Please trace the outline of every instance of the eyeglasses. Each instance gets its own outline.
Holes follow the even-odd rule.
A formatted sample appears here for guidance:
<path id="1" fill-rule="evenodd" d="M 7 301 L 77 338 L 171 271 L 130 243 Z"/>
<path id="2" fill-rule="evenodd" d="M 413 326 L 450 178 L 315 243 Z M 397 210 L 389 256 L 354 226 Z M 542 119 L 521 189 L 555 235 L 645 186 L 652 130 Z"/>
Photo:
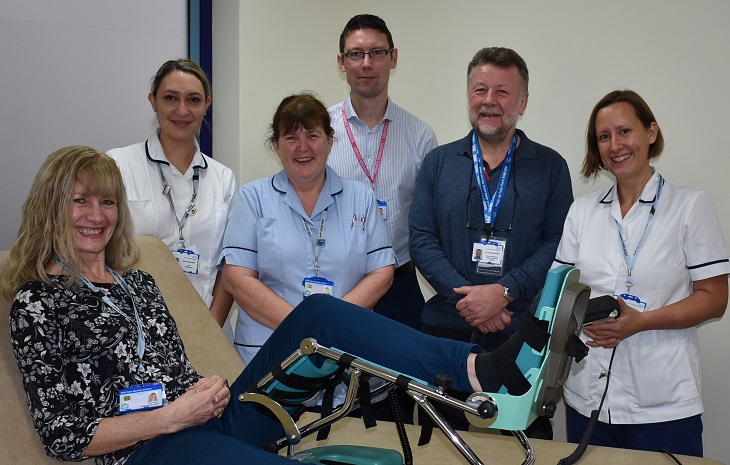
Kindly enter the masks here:
<path id="1" fill-rule="evenodd" d="M 386 49 L 374 49 L 368 52 L 359 51 L 359 50 L 342 53 L 341 55 L 349 60 L 353 62 L 358 62 L 363 61 L 365 56 L 368 55 L 371 61 L 375 62 L 379 62 L 384 60 L 393 50 L 393 48 L 385 50 Z"/>
<path id="2" fill-rule="evenodd" d="M 500 232 L 506 233 L 512 230 L 518 199 L 518 193 L 516 187 L 516 172 L 514 164 L 512 167 L 512 185 L 515 198 L 509 225 L 507 228 L 495 228 L 490 224 L 485 224 L 483 218 L 483 214 L 479 216 L 482 220 L 478 222 L 479 226 L 470 224 L 469 218 L 471 209 L 470 206 L 472 193 L 476 191 L 479 199 L 479 211 L 483 212 L 483 205 L 481 201 L 481 192 L 477 185 L 472 186 L 467 195 L 466 202 L 466 228 L 469 230 L 484 232 L 488 239 L 495 233 Z M 474 181 L 474 174 L 473 163 L 472 165 L 472 171 L 471 180 Z"/>

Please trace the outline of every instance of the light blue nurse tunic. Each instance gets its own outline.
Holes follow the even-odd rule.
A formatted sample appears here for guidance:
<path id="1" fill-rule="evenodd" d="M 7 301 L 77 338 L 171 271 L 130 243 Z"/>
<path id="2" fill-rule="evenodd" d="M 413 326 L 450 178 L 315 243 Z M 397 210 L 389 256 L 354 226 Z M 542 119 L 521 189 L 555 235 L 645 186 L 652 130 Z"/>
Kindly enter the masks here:
<path id="1" fill-rule="evenodd" d="M 364 184 L 340 178 L 327 166 L 325 183 L 310 217 L 305 211 L 292 185 L 283 170 L 272 177 L 262 178 L 243 185 L 240 189 L 225 231 L 219 265 L 225 260 L 227 264 L 246 267 L 258 272 L 261 281 L 294 307 L 303 300 L 303 278 L 314 276 L 315 254 L 314 238 L 319 234 L 321 217 L 326 211 L 323 233 L 325 244 L 319 251 L 320 276 L 334 282 L 334 297 L 342 298 L 369 272 L 395 263 L 395 256 L 385 223 L 379 212 L 373 190 Z M 244 309 L 239 309 L 234 342 L 239 353 L 246 363 L 250 361 L 273 331 L 250 317 Z M 313 239 L 308 233 L 303 221 L 307 223 Z"/>

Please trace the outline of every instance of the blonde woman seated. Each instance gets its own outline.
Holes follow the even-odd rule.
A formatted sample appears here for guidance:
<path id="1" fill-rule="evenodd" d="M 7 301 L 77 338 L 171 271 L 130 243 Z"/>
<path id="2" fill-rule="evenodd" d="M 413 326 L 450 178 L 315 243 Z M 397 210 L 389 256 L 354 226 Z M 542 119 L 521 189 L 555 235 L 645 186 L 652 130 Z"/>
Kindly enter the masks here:
<path id="1" fill-rule="evenodd" d="M 498 390 L 502 382 L 490 357 L 472 344 L 431 337 L 372 312 L 326 295 L 312 296 L 291 312 L 230 388 L 221 376 L 201 377 L 191 365 L 174 322 L 151 275 L 128 267 L 137 256 L 121 173 L 112 159 L 88 146 L 64 148 L 52 154 L 40 168 L 24 206 L 21 227 L 0 282 L 0 294 L 13 301 L 10 316 L 10 335 L 34 425 L 48 454 L 60 460 L 76 461 L 95 456 L 97 464 L 159 465 L 193 463 L 201 465 L 278 464 L 300 463 L 262 450 L 262 445 L 284 434 L 280 424 L 248 403 L 231 402 L 298 347 L 302 338 L 313 337 L 326 346 L 332 346 L 419 379 L 432 379 L 437 373 L 451 376 L 455 389 L 469 391 Z M 147 405 L 164 398 L 166 402 L 134 410 L 119 395 L 136 385 L 152 385 L 144 397 Z M 509 341 L 511 352 L 518 353 L 522 342 L 516 337 Z M 378 344 L 371 340 L 378 333 Z"/>

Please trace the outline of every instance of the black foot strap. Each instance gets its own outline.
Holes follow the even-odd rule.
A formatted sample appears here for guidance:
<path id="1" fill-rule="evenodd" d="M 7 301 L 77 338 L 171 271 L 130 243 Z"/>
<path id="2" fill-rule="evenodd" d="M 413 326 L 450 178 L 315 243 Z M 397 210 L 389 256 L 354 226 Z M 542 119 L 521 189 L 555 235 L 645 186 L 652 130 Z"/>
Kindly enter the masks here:
<path id="1" fill-rule="evenodd" d="M 527 343 L 527 345 L 538 352 L 544 349 L 550 337 L 548 330 L 549 322 L 538 319 L 532 315 L 525 315 L 517 331 L 506 344 L 500 346 L 490 354 L 498 376 L 510 395 L 522 395 L 529 391 L 531 385 L 517 365 L 516 360 L 523 343 Z"/>

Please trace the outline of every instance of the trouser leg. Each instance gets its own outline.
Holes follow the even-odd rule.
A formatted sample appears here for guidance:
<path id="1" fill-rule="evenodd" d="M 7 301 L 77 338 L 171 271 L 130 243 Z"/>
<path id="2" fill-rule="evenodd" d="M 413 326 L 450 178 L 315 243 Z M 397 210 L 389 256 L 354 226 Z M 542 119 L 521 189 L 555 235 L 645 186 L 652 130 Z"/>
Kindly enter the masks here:
<path id="1" fill-rule="evenodd" d="M 416 329 L 420 329 L 420 319 L 425 301 L 419 285 L 415 269 L 413 268 L 394 277 L 393 284 L 389 290 L 374 307 L 374 312 L 382 315 Z"/>
<path id="2" fill-rule="evenodd" d="M 200 427 L 188 429 L 174 434 L 162 436 L 152 440 L 131 456 L 127 462 L 128 465 L 177 465 L 181 464 L 192 465 L 238 465 L 247 463 L 259 465 L 273 465 L 301 463 L 286 459 L 285 457 L 261 450 L 260 446 L 252 443 L 228 436 L 219 426 L 214 427 L 207 424 Z"/>
<path id="3" fill-rule="evenodd" d="M 283 321 L 231 387 L 231 404 L 225 411 L 222 419 L 226 429 L 231 435 L 261 444 L 278 438 L 283 433 L 281 426 L 274 420 L 256 410 L 252 404 L 240 404 L 237 399 L 238 395 L 248 390 L 275 366 L 296 350 L 305 337 L 314 337 L 323 346 L 335 348 L 417 379 L 432 380 L 436 374 L 445 374 L 451 377 L 455 388 L 466 391 L 471 390 L 466 364 L 468 353 L 480 351 L 477 346 L 457 341 L 435 338 L 371 312 L 333 297 L 321 295 L 315 295 L 307 298 Z"/>
<path id="4" fill-rule="evenodd" d="M 429 380 L 436 374 L 445 374 L 451 377 L 456 389 L 471 390 L 466 364 L 468 354 L 481 351 L 473 344 L 435 338 L 366 310 L 332 297 L 321 295 L 307 297 L 281 324 L 244 371 L 242 383 L 247 387 L 269 372 L 273 365 L 280 362 L 298 348 L 301 340 L 307 337 L 313 337 L 322 345 L 335 348 L 413 377 Z"/>

